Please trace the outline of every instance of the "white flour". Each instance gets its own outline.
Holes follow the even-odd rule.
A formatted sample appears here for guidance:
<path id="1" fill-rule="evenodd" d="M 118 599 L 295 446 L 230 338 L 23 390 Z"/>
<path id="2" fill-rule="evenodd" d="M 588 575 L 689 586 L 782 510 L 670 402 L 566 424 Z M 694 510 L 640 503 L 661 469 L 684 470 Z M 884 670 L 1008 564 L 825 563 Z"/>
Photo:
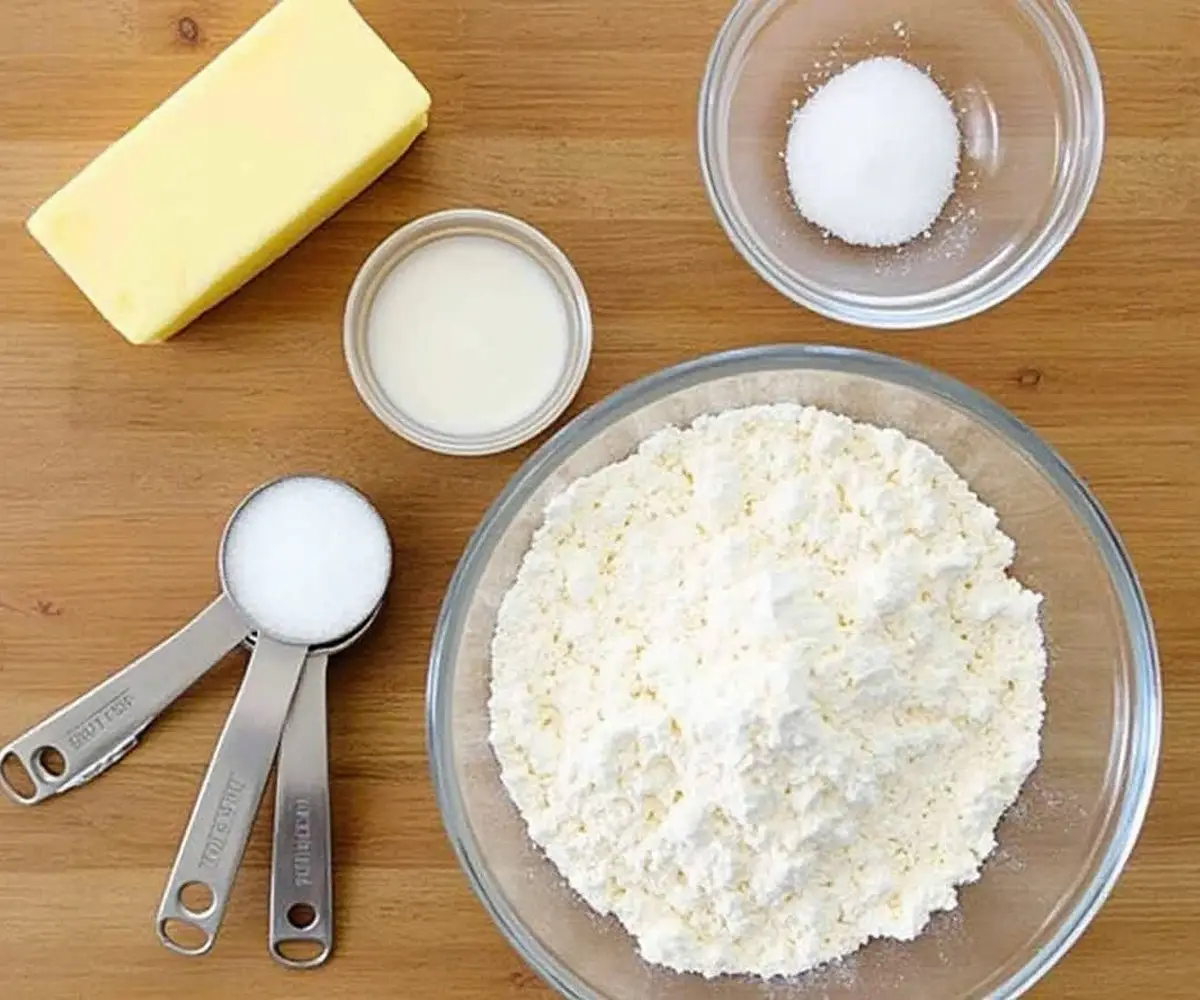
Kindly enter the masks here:
<path id="1" fill-rule="evenodd" d="M 1006 575 L 1015 551 L 995 517 L 939 455 L 902 435 L 812 408 L 778 405 L 730 411 L 654 435 L 631 457 L 574 483 L 553 501 L 499 613 L 493 644 L 492 741 L 506 786 L 536 843 L 596 911 L 615 914 L 635 937 L 646 960 L 682 971 L 790 975 L 851 952 L 875 935 L 911 940 L 934 911 L 956 907 L 956 885 L 974 880 L 995 843 L 993 829 L 1038 760 L 1046 657 L 1037 615 L 1041 598 Z"/>

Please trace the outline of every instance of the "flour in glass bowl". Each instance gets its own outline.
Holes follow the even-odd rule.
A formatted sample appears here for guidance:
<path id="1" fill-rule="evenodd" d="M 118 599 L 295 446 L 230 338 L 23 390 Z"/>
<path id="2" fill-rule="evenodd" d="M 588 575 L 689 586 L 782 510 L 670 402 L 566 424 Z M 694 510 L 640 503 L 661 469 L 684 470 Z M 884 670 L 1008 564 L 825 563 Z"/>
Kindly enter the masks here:
<path id="1" fill-rule="evenodd" d="M 994 829 L 1039 759 L 1046 653 L 1038 616 L 1041 598 L 1008 575 L 1016 549 L 989 509 L 938 454 L 901 434 L 810 407 L 783 404 L 728 411 L 650 436 L 631 457 L 578 480 L 553 500 L 499 612 L 492 647 L 491 739 L 505 785 L 535 841 L 588 905 L 623 922 L 647 960 L 682 972 L 790 976 L 853 952 L 872 937 L 914 938 L 936 912 L 957 906 L 957 886 L 975 880 L 996 843 Z"/>

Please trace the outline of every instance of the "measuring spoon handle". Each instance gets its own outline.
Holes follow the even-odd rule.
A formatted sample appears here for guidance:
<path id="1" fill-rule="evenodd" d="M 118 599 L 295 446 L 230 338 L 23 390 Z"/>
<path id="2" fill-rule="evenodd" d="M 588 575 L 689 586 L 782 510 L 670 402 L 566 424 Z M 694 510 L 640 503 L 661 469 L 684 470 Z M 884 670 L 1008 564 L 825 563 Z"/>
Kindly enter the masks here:
<path id="1" fill-rule="evenodd" d="M 332 848 L 329 782 L 326 691 L 327 655 L 313 652 L 308 658 L 281 738 L 276 773 L 276 797 L 270 899 L 269 949 L 273 958 L 282 965 L 299 969 L 315 968 L 327 960 L 333 948 Z"/>
<path id="2" fill-rule="evenodd" d="M 88 782 L 116 763 L 136 746 L 139 736 L 160 714 L 247 635 L 249 627 L 224 594 L 179 631 L 105 681 L 0 750 L 0 786 L 16 803 L 33 805 Z M 4 773 L 13 756 L 27 774 L 31 795 L 14 786 Z"/>
<path id="3" fill-rule="evenodd" d="M 277 750 L 284 725 L 308 652 L 306 647 L 283 644 L 259 634 L 240 689 L 221 734 L 186 829 L 157 914 L 156 929 L 163 944 L 177 953 L 194 956 L 207 953 L 215 942 Z"/>

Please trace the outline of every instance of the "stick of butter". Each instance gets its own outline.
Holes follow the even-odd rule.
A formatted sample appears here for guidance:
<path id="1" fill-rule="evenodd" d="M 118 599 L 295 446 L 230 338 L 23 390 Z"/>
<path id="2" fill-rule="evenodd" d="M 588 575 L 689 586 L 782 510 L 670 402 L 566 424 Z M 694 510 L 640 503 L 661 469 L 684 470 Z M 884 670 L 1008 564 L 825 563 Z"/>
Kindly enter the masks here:
<path id="1" fill-rule="evenodd" d="M 246 33 L 42 205 L 28 221 L 28 229 L 110 323 L 133 344 L 163 341 L 244 284 L 365 188 L 401 156 L 427 125 L 430 95 L 346 0 L 283 0 Z"/>

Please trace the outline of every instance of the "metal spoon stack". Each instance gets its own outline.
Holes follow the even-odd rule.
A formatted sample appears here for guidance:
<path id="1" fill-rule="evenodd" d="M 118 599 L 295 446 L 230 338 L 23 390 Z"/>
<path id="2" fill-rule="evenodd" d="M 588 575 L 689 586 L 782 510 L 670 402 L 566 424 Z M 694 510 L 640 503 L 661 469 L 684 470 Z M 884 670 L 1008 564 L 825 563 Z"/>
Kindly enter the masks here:
<path id="1" fill-rule="evenodd" d="M 173 951 L 190 956 L 207 954 L 213 947 L 272 766 L 277 770 L 268 942 L 272 958 L 290 968 L 313 968 L 326 962 L 333 950 L 333 896 L 326 695 L 328 658 L 345 650 L 364 634 L 379 614 L 391 569 L 391 549 L 384 522 L 366 498 L 343 482 L 314 476 L 296 476 L 274 481 L 252 492 L 232 513 L 222 537 L 219 564 L 222 595 L 173 636 L 0 750 L 0 786 L 18 804 L 35 805 L 90 782 L 128 755 L 151 724 L 178 698 L 240 643 L 251 650 L 248 666 L 203 781 L 158 910 L 155 926 L 161 942 Z M 304 621 L 288 635 L 251 575 L 230 572 L 233 529 L 252 522 L 245 512 L 269 502 L 277 505 L 266 519 L 277 536 L 279 524 L 295 525 L 297 550 L 325 548 L 341 561 L 357 545 L 371 556 L 365 584 L 361 566 L 293 565 L 291 542 L 284 538 L 288 578 L 269 580 L 268 590 L 286 591 L 303 605 L 305 573 L 332 587 L 346 570 L 355 581 L 355 599 L 346 604 L 342 591 L 306 597 L 338 608 L 311 627 Z M 365 524 L 365 535 L 348 544 L 330 536 L 328 513 L 307 501 L 297 505 L 297 486 L 333 499 Z"/>

